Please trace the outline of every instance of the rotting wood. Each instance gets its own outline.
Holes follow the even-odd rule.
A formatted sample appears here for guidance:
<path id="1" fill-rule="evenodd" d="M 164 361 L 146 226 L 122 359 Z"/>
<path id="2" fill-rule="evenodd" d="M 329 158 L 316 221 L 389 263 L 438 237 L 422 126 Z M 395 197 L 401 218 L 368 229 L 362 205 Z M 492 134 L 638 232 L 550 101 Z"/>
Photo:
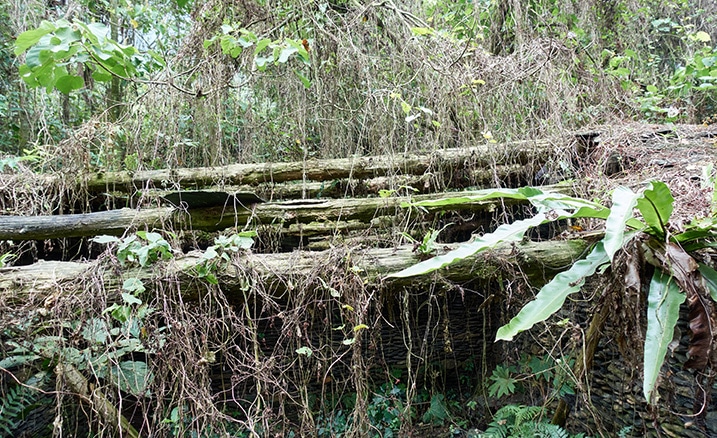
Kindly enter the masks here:
<path id="1" fill-rule="evenodd" d="M 390 287 L 396 287 L 426 282 L 425 276 L 405 279 L 383 279 L 386 275 L 408 267 L 420 261 L 420 257 L 413 251 L 413 245 L 404 245 L 396 248 L 361 248 L 329 250 L 317 252 L 301 251 L 273 254 L 254 254 L 250 252 L 239 256 L 235 265 L 231 265 L 217 273 L 223 290 L 230 299 L 239 300 L 242 296 L 241 288 L 246 286 L 247 276 L 251 272 L 267 290 L 283 293 L 291 289 L 290 280 L 299 277 L 309 278 L 326 266 L 336 267 L 336 260 L 342 260 L 347 276 L 356 271 L 368 283 Z M 529 242 L 501 245 L 493 250 L 469 257 L 439 272 L 444 278 L 457 282 L 469 281 L 480 278 L 494 278 L 506 264 L 513 264 L 530 277 L 534 276 L 539 281 L 545 276 L 570 266 L 586 249 L 590 242 L 580 239 L 557 241 Z M 66 294 L 83 287 L 81 278 L 95 275 L 96 263 L 60 262 L 37 262 L 32 265 L 0 269 L 0 296 L 6 304 L 25 302 L 29 296 L 41 300 L 55 293 Z M 165 263 L 160 271 L 154 267 L 146 269 L 129 269 L 124 272 L 125 278 L 135 277 L 144 281 L 149 288 L 153 280 L 159 282 L 179 279 L 186 299 L 196 298 L 198 289 L 191 269 L 201 261 L 201 254 L 195 251 Z M 114 274 L 103 278 L 106 290 L 120 290 L 122 278 Z M 454 245 L 445 245 L 444 250 L 455 249 Z"/>
<path id="2" fill-rule="evenodd" d="M 255 185 L 263 183 L 280 183 L 288 181 L 328 181 L 344 179 L 363 179 L 395 175 L 421 175 L 434 172 L 441 173 L 446 167 L 449 173 L 454 173 L 457 169 L 494 167 L 498 164 L 540 165 L 556 153 L 555 143 L 547 140 L 534 141 L 524 141 L 502 144 L 487 144 L 474 147 L 443 149 L 430 154 L 414 155 L 388 155 L 322 160 L 313 160 L 283 163 L 235 164 L 220 167 L 188 168 L 134 172 L 119 172 L 97 173 L 86 178 L 82 185 L 91 193 L 100 193 L 108 191 L 132 192 L 138 189 L 157 188 L 168 190 L 202 188 L 215 185 Z M 565 142 L 567 147 L 573 139 Z"/>
<path id="3" fill-rule="evenodd" d="M 244 227 L 248 225 L 273 224 L 308 224 L 314 222 L 362 221 L 368 223 L 376 217 L 401 215 L 406 209 L 400 205 L 405 202 L 477 195 L 486 191 L 466 191 L 451 193 L 440 193 L 407 197 L 329 199 L 325 200 L 308 200 L 258 204 L 250 210 L 241 205 L 185 210 L 172 207 L 153 208 L 141 210 L 123 209 L 75 215 L 35 216 L 2 216 L 0 223 L 0 240 L 41 240 L 54 238 L 83 237 L 103 234 L 120 235 L 129 230 L 138 228 L 187 229 L 207 231 L 215 231 L 233 227 Z M 449 206 L 422 207 L 421 211 L 428 214 L 450 210 L 473 211 L 491 211 L 501 205 L 516 203 L 512 200 L 485 200 Z M 568 192 L 570 187 L 549 187 L 550 190 Z"/>

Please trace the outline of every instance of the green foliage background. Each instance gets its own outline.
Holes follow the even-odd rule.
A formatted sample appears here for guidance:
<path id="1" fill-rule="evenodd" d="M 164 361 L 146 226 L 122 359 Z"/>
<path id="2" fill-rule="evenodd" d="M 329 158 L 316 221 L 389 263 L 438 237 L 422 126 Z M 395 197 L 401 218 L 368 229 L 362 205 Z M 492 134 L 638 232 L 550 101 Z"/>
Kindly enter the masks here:
<path id="1" fill-rule="evenodd" d="M 186 2 L 156 1 L 140 5 L 124 0 L 81 2 L 68 14 L 65 6 L 28 1 L 2 4 L 1 53 L 0 152 L 15 155 L 38 148 L 49 156 L 43 168 L 79 166 L 107 169 L 126 169 L 226 164 L 230 162 L 293 160 L 434 149 L 475 144 L 487 132 L 499 140 L 543 137 L 586 126 L 628 119 L 698 123 L 715 112 L 715 5 L 710 2 L 656 1 L 573 2 L 569 0 L 513 1 L 401 1 L 365 6 L 351 1 L 320 1 Z M 61 92 L 29 88 L 17 75 L 26 55 L 13 56 L 13 38 L 40 25 L 41 18 L 51 21 L 67 17 L 71 23 L 104 23 L 112 40 L 138 50 L 131 69 L 115 69 L 115 77 L 93 66 L 92 58 L 68 60 L 67 72 L 77 78 Z"/>

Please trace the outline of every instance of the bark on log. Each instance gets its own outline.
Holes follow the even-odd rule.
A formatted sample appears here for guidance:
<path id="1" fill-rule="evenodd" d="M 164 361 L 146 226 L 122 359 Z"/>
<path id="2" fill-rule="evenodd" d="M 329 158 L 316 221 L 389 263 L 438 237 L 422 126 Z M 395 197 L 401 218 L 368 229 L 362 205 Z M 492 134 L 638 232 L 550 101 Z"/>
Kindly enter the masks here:
<path id="1" fill-rule="evenodd" d="M 289 181 L 328 181 L 348 178 L 353 180 L 395 175 L 422 175 L 428 172 L 442 173 L 446 168 L 450 174 L 466 168 L 491 168 L 499 164 L 539 165 L 555 154 L 555 144 L 550 141 L 523 141 L 499 145 L 489 144 L 468 148 L 456 148 L 440 150 L 431 154 L 399 156 L 389 155 L 323 160 L 311 160 L 304 162 L 247 164 L 238 164 L 208 168 L 187 168 L 133 172 L 96 173 L 85 180 L 83 184 L 91 194 L 109 191 L 131 192 L 139 188 L 161 188 L 172 190 L 179 188 L 186 190 L 216 185 L 255 185 L 263 183 L 279 183 Z"/>
<path id="2" fill-rule="evenodd" d="M 339 198 L 370 195 L 377 196 L 381 190 L 399 190 L 403 188 L 420 193 L 430 193 L 441 192 L 448 188 L 453 189 L 492 187 L 513 187 L 528 182 L 536 172 L 534 164 L 519 164 L 505 165 L 499 164 L 487 169 L 463 169 L 460 176 L 437 175 L 433 173 L 417 175 L 401 175 L 383 176 L 360 180 L 347 178 L 330 181 L 291 181 L 236 185 L 213 185 L 204 187 L 196 185 L 186 187 L 182 185 L 183 189 L 201 189 L 207 191 L 218 191 L 230 193 L 239 192 L 253 192 L 262 198 L 269 201 L 295 199 L 310 199 Z M 158 199 L 176 190 L 146 189 L 135 191 L 135 198 L 129 199 L 125 191 L 107 192 L 119 207 L 136 205 L 139 197 L 143 199 Z"/>
<path id="3" fill-rule="evenodd" d="M 377 198 L 291 201 L 287 202 L 258 204 L 251 210 L 238 206 L 215 207 L 185 210 L 168 207 L 141 210 L 123 209 L 75 215 L 37 216 L 0 216 L 0 240 L 41 240 L 54 238 L 81 237 L 104 234 L 121 236 L 127 229 L 139 228 L 188 229 L 208 231 L 215 231 L 237 226 L 242 227 L 249 224 L 307 224 L 314 222 L 359 221 L 368 223 L 376 217 L 402 215 L 407 209 L 400 207 L 405 202 L 475 195 L 485 192 L 468 191 L 457 193 L 442 193 L 415 196 L 410 198 L 399 197 Z M 453 210 L 470 211 L 490 211 L 500 205 L 515 203 L 511 200 L 487 200 L 462 204 L 458 206 L 440 206 L 423 208 L 424 212 L 431 213 Z"/>
<path id="4" fill-rule="evenodd" d="M 297 251 L 291 253 L 269 254 L 257 254 L 249 253 L 239 256 L 236 270 L 232 264 L 217 274 L 223 290 L 231 300 L 243 296 L 241 290 L 246 284 L 246 273 L 251 272 L 255 273 L 266 289 L 281 293 L 290 288 L 291 281 L 301 277 L 308 278 L 314 276 L 317 271 L 328 266 L 335 267 L 338 260 L 343 260 L 347 272 L 359 272 L 364 281 L 389 287 L 426 283 L 425 276 L 403 279 L 384 279 L 386 275 L 403 269 L 420 261 L 419 256 L 414 253 L 412 244 L 396 248 L 342 249 L 317 252 Z M 589 243 L 581 239 L 576 240 L 531 242 L 501 245 L 496 249 L 473 256 L 440 271 L 441 276 L 456 282 L 469 281 L 481 278 L 492 278 L 504 270 L 505 263 L 511 263 L 539 281 L 568 266 L 585 251 Z M 60 262 L 41 262 L 32 265 L 0 269 L 0 298 L 7 304 L 25 302 L 30 295 L 36 300 L 55 293 L 70 293 L 83 287 L 81 279 L 85 276 L 96 276 L 96 263 Z M 186 299 L 196 298 L 200 286 L 193 280 L 192 270 L 201 260 L 199 252 L 193 252 L 168 262 L 162 268 L 132 269 L 125 271 L 125 278 L 141 278 L 150 288 L 152 281 L 174 281 L 178 278 L 182 285 L 182 292 Z M 107 290 L 120 290 L 122 279 L 113 274 L 103 278 Z M 445 250 L 454 249 L 456 245 L 446 245 Z"/>

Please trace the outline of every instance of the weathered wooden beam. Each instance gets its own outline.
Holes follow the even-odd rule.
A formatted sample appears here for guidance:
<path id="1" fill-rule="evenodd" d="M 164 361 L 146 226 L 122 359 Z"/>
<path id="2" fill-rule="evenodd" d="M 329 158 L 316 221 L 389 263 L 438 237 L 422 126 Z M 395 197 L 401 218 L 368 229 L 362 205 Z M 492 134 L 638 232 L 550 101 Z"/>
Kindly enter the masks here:
<path id="1" fill-rule="evenodd" d="M 385 279 L 386 275 L 408 267 L 425 258 L 414 252 L 413 245 L 404 245 L 396 248 L 345 248 L 322 251 L 295 251 L 291 253 L 265 254 L 246 253 L 237 256 L 235 262 L 220 269 L 217 273 L 222 289 L 230 299 L 240 299 L 247 280 L 260 282 L 265 289 L 280 293 L 291 292 L 292 284 L 298 284 L 297 279 L 315 278 L 317 273 L 327 269 L 344 269 L 346 275 L 359 275 L 367 283 L 389 287 L 426 283 L 426 276 L 403 279 Z M 179 282 L 184 296 L 188 299 L 195 298 L 202 289 L 191 272 L 201 262 L 200 253 L 192 252 L 161 264 L 162 270 L 154 266 L 146 269 L 127 269 L 120 277 L 112 270 L 97 270 L 97 263 L 59 262 L 39 262 L 32 265 L 0 269 L 0 298 L 5 304 L 24 303 L 30 295 L 36 300 L 55 293 L 67 294 L 84 288 L 83 279 L 95 281 L 98 273 L 108 272 L 100 277 L 107 290 L 120 290 L 123 278 L 140 277 L 150 289 L 153 282 Z M 590 242 L 579 239 L 559 241 L 529 242 L 501 245 L 496 249 L 473 256 L 438 272 L 446 279 L 458 282 L 492 278 L 504 272 L 505 263 L 517 265 L 527 275 L 539 279 L 556 273 L 551 267 L 567 267 L 585 251 Z M 442 246 L 440 253 L 455 248 L 453 244 Z"/>

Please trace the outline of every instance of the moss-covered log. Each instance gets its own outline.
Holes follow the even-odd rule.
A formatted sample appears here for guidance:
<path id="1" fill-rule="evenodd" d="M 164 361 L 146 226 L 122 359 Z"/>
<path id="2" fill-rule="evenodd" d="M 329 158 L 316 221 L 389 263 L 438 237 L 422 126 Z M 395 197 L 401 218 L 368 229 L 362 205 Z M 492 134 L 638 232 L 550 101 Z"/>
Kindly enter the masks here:
<path id="1" fill-rule="evenodd" d="M 410 198 L 399 197 L 320 200 L 307 200 L 259 204 L 250 209 L 236 205 L 184 210 L 179 208 L 165 207 L 140 210 L 122 209 L 75 215 L 35 216 L 2 216 L 0 223 L 0 240 L 38 240 L 58 238 L 91 236 L 103 234 L 120 235 L 128 230 L 140 228 L 185 229 L 215 231 L 237 226 L 242 227 L 248 224 L 282 224 L 288 227 L 292 224 L 326 223 L 344 221 L 360 221 L 368 224 L 375 218 L 383 216 L 399 216 L 408 211 L 401 204 L 412 201 L 456 197 L 457 193 L 438 193 L 429 195 L 421 195 Z M 455 206 L 448 205 L 423 208 L 413 215 L 460 209 L 462 211 L 491 211 L 501 205 L 512 201 L 487 200 L 460 204 Z M 469 191 L 460 193 L 461 197 L 476 195 L 483 192 Z M 296 226 L 296 231 L 301 233 L 301 227 Z"/>
<path id="2" fill-rule="evenodd" d="M 206 186 L 179 184 L 184 189 L 201 189 L 205 191 L 217 191 L 230 193 L 239 192 L 252 192 L 269 201 L 296 199 L 311 199 L 338 198 L 362 196 L 378 196 L 381 190 L 393 191 L 403 194 L 410 192 L 414 194 L 423 194 L 440 192 L 446 189 L 483 188 L 499 186 L 508 187 L 527 184 L 532 181 L 536 166 L 529 164 L 499 164 L 490 168 L 476 169 L 465 168 L 451 175 L 450 180 L 433 173 L 428 173 L 417 175 L 403 175 L 381 176 L 365 179 L 356 179 L 346 178 L 327 181 L 304 181 L 264 182 L 256 184 L 243 184 L 239 185 L 221 184 Z M 135 191 L 131 196 L 122 190 L 105 192 L 114 204 L 120 207 L 136 205 L 140 199 L 158 199 L 177 190 L 152 188 Z"/>
<path id="3" fill-rule="evenodd" d="M 296 251 L 291 253 L 265 254 L 246 253 L 238 257 L 235 263 L 227 266 L 217 272 L 223 291 L 230 297 L 236 292 L 238 299 L 250 273 L 261 281 L 264 288 L 282 293 L 291 288 L 290 284 L 298 277 L 309 277 L 327 266 L 343 266 L 348 276 L 352 272 L 360 272 L 363 280 L 377 285 L 382 284 L 388 287 L 394 287 L 426 282 L 425 278 L 393 279 L 385 280 L 386 275 L 403 269 L 420 261 L 420 255 L 415 253 L 412 244 L 394 248 L 349 248 L 316 252 Z M 561 241 L 529 242 L 518 244 L 503 245 L 494 250 L 470 257 L 439 272 L 443 277 L 456 282 L 494 278 L 507 263 L 513 263 L 529 276 L 541 281 L 545 276 L 570 265 L 586 249 L 588 242 L 583 240 Z M 74 288 L 82 288 L 82 278 L 97 275 L 96 263 L 60 262 L 41 262 L 32 265 L 0 269 L 0 299 L 7 303 L 23 302 L 31 293 L 35 299 L 60 291 L 70 294 Z M 193 269 L 201 260 L 199 252 L 192 252 L 168 262 L 160 269 L 131 269 L 124 272 L 124 278 L 141 278 L 150 288 L 153 281 L 159 282 L 179 279 L 186 299 L 194 298 L 202 287 L 197 285 Z M 113 274 L 103 277 L 106 288 L 119 290 L 123 278 Z M 449 250 L 456 245 L 446 245 L 442 250 Z"/>
<path id="4" fill-rule="evenodd" d="M 431 154 L 415 155 L 388 155 L 322 160 L 313 160 L 283 163 L 237 164 L 219 167 L 191 168 L 130 172 L 97 173 L 86 178 L 83 184 L 92 194 L 113 191 L 133 193 L 137 188 L 162 188 L 172 190 L 180 187 L 184 190 L 203 188 L 218 185 L 256 185 L 264 183 L 280 183 L 290 181 L 331 181 L 345 179 L 358 180 L 397 175 L 423 175 L 428 173 L 449 181 L 465 170 L 491 168 L 497 165 L 522 165 L 539 166 L 556 153 L 555 142 L 542 140 L 538 141 L 523 141 L 498 145 L 489 144 L 468 148 L 456 148 L 440 150 Z M 566 141 L 567 148 L 571 141 Z"/>

